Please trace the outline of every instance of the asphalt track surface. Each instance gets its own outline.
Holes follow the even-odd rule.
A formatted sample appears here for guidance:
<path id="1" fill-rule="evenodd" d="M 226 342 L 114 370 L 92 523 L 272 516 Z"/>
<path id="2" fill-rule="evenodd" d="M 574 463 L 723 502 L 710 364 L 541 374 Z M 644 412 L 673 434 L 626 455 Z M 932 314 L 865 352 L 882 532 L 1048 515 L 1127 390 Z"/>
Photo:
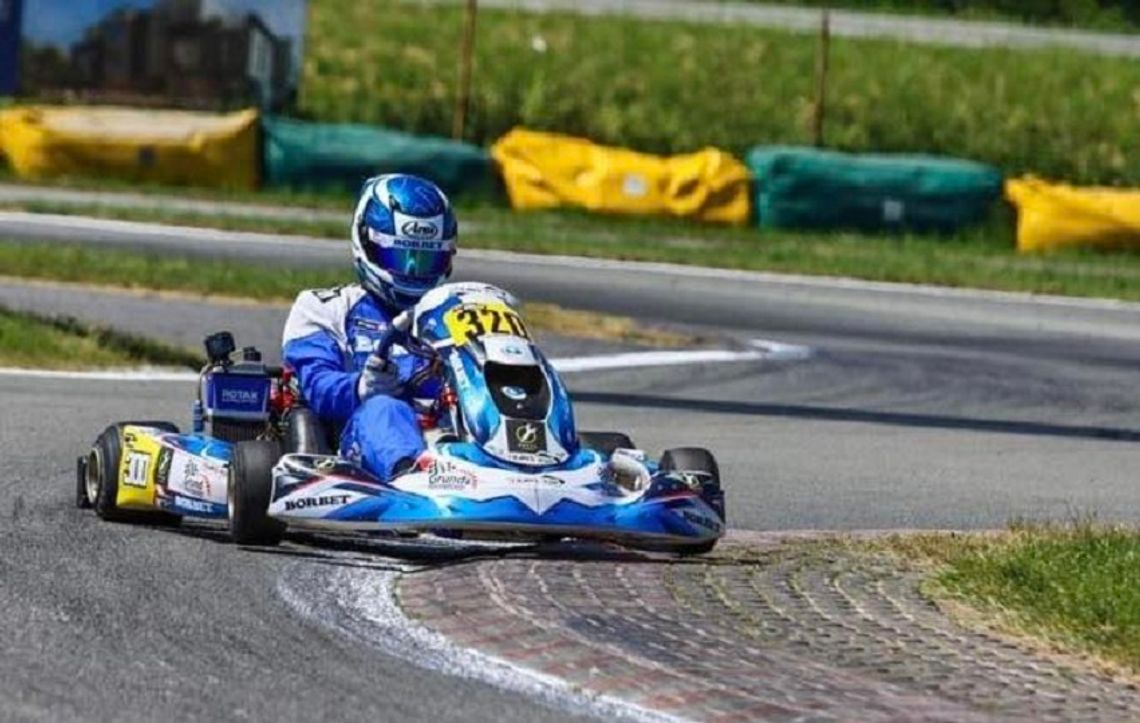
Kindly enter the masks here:
<path id="1" fill-rule="evenodd" d="M 697 443 L 717 450 L 729 490 L 730 524 L 749 529 L 990 528 L 1019 517 L 1058 519 L 1085 512 L 1132 522 L 1140 518 L 1136 463 L 1140 459 L 1139 310 L 1133 305 L 1042 300 L 754 275 L 467 253 L 460 257 L 458 275 L 502 284 L 524 297 L 686 325 L 729 347 L 761 338 L 811 346 L 816 355 L 805 361 L 615 371 L 570 377 L 582 427 L 625 429 L 647 449 Z M 292 574 L 320 580 L 312 571 L 424 563 L 292 546 L 272 554 L 236 549 L 209 531 L 170 531 L 101 524 L 71 507 L 74 460 L 108 420 L 158 417 L 185 422 L 188 391 L 174 382 L 83 382 L 0 377 L 0 455 L 5 463 L 0 483 L 0 626 L 6 642 L 0 657 L 0 720 L 406 719 L 410 720 L 559 719 L 588 710 L 544 706 L 525 696 L 414 666 L 376 646 L 376 632 L 360 621 L 349 624 L 302 614 L 279 593 Z M 344 247 L 325 241 L 280 243 L 225 233 L 210 242 L 199 232 L 92 225 L 60 239 L 159 248 L 164 252 L 222 255 L 271 263 L 344 263 Z M 168 306 L 153 299 L 150 323 L 161 328 Z M 0 237 L 19 236 L 10 219 L 0 219 Z M 300 588 L 313 601 L 321 600 L 320 584 Z M 182 317 L 165 322 L 181 327 L 192 323 Z"/>
<path id="2" fill-rule="evenodd" d="M 905 42 L 968 47 L 1002 47 L 1019 48 L 1064 47 L 1092 53 L 1129 57 L 1140 57 L 1140 40 L 1135 35 L 1052 28 L 1043 28 L 1000 22 L 967 21 L 944 18 L 839 10 L 831 10 L 831 32 L 840 37 L 893 39 Z M 821 9 L 759 3 L 710 0 L 485 0 L 482 4 L 488 7 L 535 12 L 559 12 L 586 15 L 611 15 L 628 16 L 649 20 L 681 20 L 694 23 L 725 24 L 777 28 L 803 32 L 818 32 L 821 20 Z M 454 4 L 456 0 L 429 0 L 441 4 Z"/>

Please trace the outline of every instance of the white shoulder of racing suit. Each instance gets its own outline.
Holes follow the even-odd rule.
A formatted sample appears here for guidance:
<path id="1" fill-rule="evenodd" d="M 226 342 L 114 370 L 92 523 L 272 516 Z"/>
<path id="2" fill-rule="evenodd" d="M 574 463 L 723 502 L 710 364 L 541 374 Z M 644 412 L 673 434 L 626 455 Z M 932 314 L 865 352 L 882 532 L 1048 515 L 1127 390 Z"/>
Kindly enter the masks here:
<path id="1" fill-rule="evenodd" d="M 348 351 L 348 341 L 346 329 L 346 320 L 351 311 L 368 293 L 356 283 L 347 286 L 324 289 L 315 289 L 302 291 L 295 300 L 285 325 L 283 335 L 283 344 L 306 338 L 316 333 L 321 332 L 332 335 L 341 351 Z"/>

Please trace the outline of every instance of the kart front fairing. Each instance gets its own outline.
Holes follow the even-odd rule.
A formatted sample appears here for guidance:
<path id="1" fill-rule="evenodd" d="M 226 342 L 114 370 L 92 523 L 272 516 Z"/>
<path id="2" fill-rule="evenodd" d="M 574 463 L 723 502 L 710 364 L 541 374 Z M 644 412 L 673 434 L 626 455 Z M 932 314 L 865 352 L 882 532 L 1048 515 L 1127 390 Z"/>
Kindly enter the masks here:
<path id="1" fill-rule="evenodd" d="M 506 468 L 469 443 L 446 443 L 424 453 L 415 469 L 388 482 L 378 480 L 354 464 L 334 458 L 304 455 L 285 455 L 274 471 L 275 486 L 268 514 L 298 527 L 376 531 L 428 531 L 472 537 L 539 539 L 554 537 L 572 537 L 608 540 L 648 550 L 715 540 L 725 532 L 722 518 L 695 486 L 681 475 L 655 470 L 647 486 L 634 492 L 616 484 L 611 466 L 597 451 L 581 450 L 569 463 L 537 472 Z"/>
<path id="2" fill-rule="evenodd" d="M 449 424 L 453 440 L 432 445 L 412 470 L 389 481 L 376 479 L 357 465 L 339 459 L 287 454 L 276 466 L 269 515 L 295 526 L 446 532 L 450 534 L 536 538 L 579 537 L 611 540 L 642 548 L 702 544 L 724 534 L 722 495 L 688 476 L 659 470 L 651 462 L 644 467 L 648 475 L 635 490 L 616 484 L 613 463 L 598 452 L 580 448 L 568 393 L 557 373 L 533 342 L 514 300 L 506 291 L 483 284 L 446 284 L 428 293 L 415 308 L 409 334 L 441 362 L 445 381 L 456 394 Z"/>
<path id="3" fill-rule="evenodd" d="M 478 446 L 499 464 L 509 468 L 528 469 L 552 468 L 572 462 L 579 448 L 570 398 L 559 376 L 534 342 L 512 296 L 501 290 L 484 284 L 445 284 L 428 293 L 415 308 L 411 330 L 414 337 L 432 348 L 442 361 L 444 377 L 458 398 L 451 427 L 463 438 Z"/>

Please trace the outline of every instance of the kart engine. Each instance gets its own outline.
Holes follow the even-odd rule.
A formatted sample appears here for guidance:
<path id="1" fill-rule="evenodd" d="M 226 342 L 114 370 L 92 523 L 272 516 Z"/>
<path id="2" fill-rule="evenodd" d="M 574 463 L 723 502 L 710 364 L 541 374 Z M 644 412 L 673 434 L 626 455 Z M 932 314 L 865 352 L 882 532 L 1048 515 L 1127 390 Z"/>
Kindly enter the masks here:
<path id="1" fill-rule="evenodd" d="M 273 374 L 263 362 L 260 352 L 255 347 L 245 347 L 241 353 L 241 360 L 236 362 L 231 359 L 235 346 L 232 334 L 228 332 L 219 332 L 206 338 L 205 344 L 209 361 L 201 373 L 199 395 L 195 405 L 194 422 L 195 432 L 206 432 L 219 439 L 232 442 L 256 439 L 263 434 L 271 415 L 270 402 Z"/>

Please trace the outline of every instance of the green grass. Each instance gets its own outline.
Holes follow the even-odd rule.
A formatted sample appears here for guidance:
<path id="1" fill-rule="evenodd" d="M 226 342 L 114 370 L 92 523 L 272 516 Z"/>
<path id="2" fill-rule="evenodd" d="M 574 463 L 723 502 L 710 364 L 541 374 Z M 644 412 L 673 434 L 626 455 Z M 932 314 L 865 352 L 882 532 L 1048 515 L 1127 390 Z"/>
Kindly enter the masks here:
<path id="1" fill-rule="evenodd" d="M 40 369 L 68 369 L 110 367 L 129 367 L 147 364 L 198 368 L 202 360 L 190 352 L 124 333 L 87 326 L 70 319 L 50 319 L 12 311 L 0 306 L 0 365 Z"/>
<path id="2" fill-rule="evenodd" d="M 1065 527 L 1026 527 L 992 540 L 949 544 L 938 553 L 948 564 L 934 577 L 937 593 L 972 606 L 1006 629 L 1037 636 L 1067 648 L 1091 653 L 1140 673 L 1140 531 L 1083 523 Z"/>
<path id="3" fill-rule="evenodd" d="M 1052 294 L 1140 300 L 1140 254 L 1075 251 L 1046 255 L 1019 255 L 1014 252 L 1009 218 L 999 213 L 988 226 L 951 237 L 787 233 L 714 227 L 662 219 L 609 218 L 568 211 L 519 214 L 479 205 L 461 211 L 461 250 L 481 248 L 664 262 L 748 270 L 854 277 L 864 279 Z M 160 260 L 128 253 L 55 246 L 30 247 L 0 242 L 0 267 L 6 275 L 184 290 L 196 293 L 235 294 L 266 299 L 290 298 L 297 288 L 338 283 L 348 277 L 346 229 L 339 223 L 310 223 L 212 216 L 148 209 L 133 210 L 35 203 L 34 210 L 80 213 L 130 219 L 278 233 L 309 234 L 345 244 L 346 269 L 343 274 L 326 270 L 266 269 L 172 259 Z"/>
<path id="4" fill-rule="evenodd" d="M 658 152 L 686 151 L 710 144 L 740 153 L 753 144 L 809 142 L 815 46 L 811 36 L 760 28 L 482 10 L 479 19 L 475 83 L 469 139 L 487 145 L 516 125 L 583 135 L 602 142 Z M 879 40 L 835 39 L 826 137 L 830 146 L 853 151 L 899 151 L 939 153 L 991 162 L 1013 175 L 1027 171 L 1080 183 L 1140 183 L 1140 154 L 1133 153 L 1140 81 L 1140 65 L 1131 59 L 1098 57 L 1065 50 L 958 49 Z M 303 115 L 320 120 L 368 122 L 420 133 L 450 135 L 462 14 L 461 7 L 407 4 L 394 0 L 325 0 L 313 4 L 300 107 Z"/>
<path id="5" fill-rule="evenodd" d="M 960 623 L 1037 641 L 1040 647 L 1071 653 L 1090 655 L 1107 667 L 1140 673 L 1140 531 L 1133 527 L 1103 525 L 1087 519 L 1067 523 L 1014 523 L 1007 531 L 993 534 L 933 533 L 898 535 L 884 538 L 830 541 L 856 553 L 891 556 L 905 565 L 928 572 L 922 591 Z"/>
<path id="6" fill-rule="evenodd" d="M 355 281 L 347 264 L 345 270 L 272 268 L 67 246 L 30 246 L 0 242 L 0 267 L 6 276 L 144 290 L 159 290 L 197 295 L 231 297 L 270 302 L 291 302 L 302 289 L 334 286 Z M 570 309 L 539 302 L 526 302 L 523 309 L 529 327 L 536 332 L 550 332 L 572 337 L 622 341 L 634 344 L 662 347 L 682 347 L 700 343 L 699 338 L 643 324 L 627 317 Z M 80 334 L 87 333 L 140 361 L 181 364 L 195 361 L 197 357 L 134 337 L 103 329 L 88 330 L 72 321 L 52 321 L 60 330 Z M 0 360 L 6 348 L 24 345 L 14 332 L 10 337 L 0 333 Z M 81 358 L 73 366 L 84 366 Z"/>
<path id="7" fill-rule="evenodd" d="M 168 290 L 193 294 L 238 297 L 264 301 L 291 301 L 301 289 L 333 286 L 353 281 L 350 265 L 347 259 L 344 270 L 265 267 L 217 261 L 197 260 L 52 244 L 32 246 L 0 241 L 0 268 L 6 276 L 127 288 Z"/>

